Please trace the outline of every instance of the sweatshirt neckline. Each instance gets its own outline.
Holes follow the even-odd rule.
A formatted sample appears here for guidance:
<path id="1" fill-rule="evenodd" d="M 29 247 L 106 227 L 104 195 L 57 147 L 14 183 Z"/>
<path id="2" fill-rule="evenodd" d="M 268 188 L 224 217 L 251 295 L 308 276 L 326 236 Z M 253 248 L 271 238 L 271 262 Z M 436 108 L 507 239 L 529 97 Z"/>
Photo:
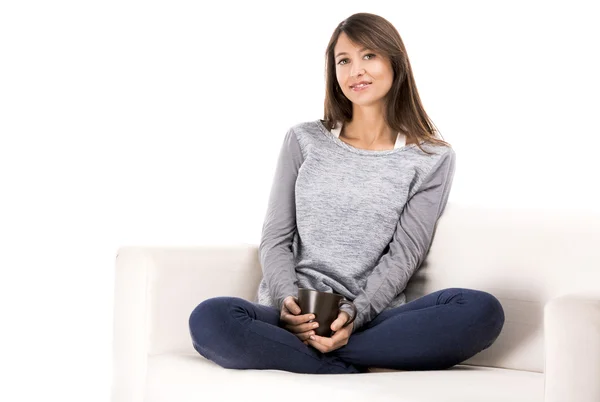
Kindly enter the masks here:
<path id="1" fill-rule="evenodd" d="M 414 148 L 417 144 L 410 144 L 389 150 L 369 150 L 357 148 L 339 139 L 338 137 L 325 127 L 321 119 L 317 119 L 316 122 L 322 132 L 331 140 L 337 145 L 346 150 L 359 155 L 382 156 L 396 153 L 404 151 L 408 149 Z M 424 142 L 423 140 L 421 146 Z"/>

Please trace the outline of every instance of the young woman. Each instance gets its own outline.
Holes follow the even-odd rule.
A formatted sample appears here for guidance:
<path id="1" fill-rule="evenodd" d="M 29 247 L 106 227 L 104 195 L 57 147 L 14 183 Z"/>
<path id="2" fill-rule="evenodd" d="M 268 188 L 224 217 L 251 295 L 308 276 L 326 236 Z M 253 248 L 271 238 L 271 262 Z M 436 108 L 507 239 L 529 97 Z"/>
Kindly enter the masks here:
<path id="1" fill-rule="evenodd" d="M 326 51 L 326 89 L 324 118 L 295 125 L 285 134 L 272 187 L 259 250 L 263 274 L 255 303 L 236 297 L 216 297 L 203 301 L 192 312 L 189 323 L 193 346 L 203 356 L 226 368 L 251 369 L 276 369 L 302 373 L 362 373 L 373 367 L 406 370 L 446 369 L 462 362 L 492 345 L 504 325 L 504 309 L 493 295 L 479 290 L 456 288 L 443 289 L 407 303 L 404 291 L 409 280 L 428 254 L 438 221 L 446 206 L 455 170 L 455 153 L 449 144 L 439 138 L 421 104 L 404 44 L 395 27 L 381 16 L 359 12 L 341 22 L 335 30 Z M 302 314 L 296 300 L 299 287 L 340 294 L 354 303 L 358 314 L 348 326 L 352 310 L 344 306 L 330 328 L 335 332 L 331 338 L 314 335 L 315 324 L 309 314 Z"/>

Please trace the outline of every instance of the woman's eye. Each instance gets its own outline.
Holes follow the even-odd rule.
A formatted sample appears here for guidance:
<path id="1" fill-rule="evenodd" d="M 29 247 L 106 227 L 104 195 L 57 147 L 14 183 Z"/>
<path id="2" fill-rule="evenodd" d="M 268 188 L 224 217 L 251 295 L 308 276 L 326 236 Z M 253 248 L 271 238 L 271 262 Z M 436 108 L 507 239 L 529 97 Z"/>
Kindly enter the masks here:
<path id="1" fill-rule="evenodd" d="M 341 65 L 348 64 L 345 62 L 349 59 L 346 58 L 341 60 L 336 64 Z M 376 57 L 376 55 L 374 54 L 368 54 L 366 55 L 365 56 L 365 57 L 369 56 Z"/>

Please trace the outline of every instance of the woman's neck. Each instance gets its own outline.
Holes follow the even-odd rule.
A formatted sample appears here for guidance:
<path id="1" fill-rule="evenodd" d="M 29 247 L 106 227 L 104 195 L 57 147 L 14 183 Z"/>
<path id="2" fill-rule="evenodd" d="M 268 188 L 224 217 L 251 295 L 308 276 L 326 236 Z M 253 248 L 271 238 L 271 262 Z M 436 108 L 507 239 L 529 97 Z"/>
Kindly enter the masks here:
<path id="1" fill-rule="evenodd" d="M 340 135 L 357 143 L 366 145 L 368 147 L 374 144 L 394 144 L 398 133 L 393 131 L 387 124 L 383 115 L 383 111 L 381 107 L 373 105 L 371 106 L 353 107 L 353 117 L 351 121 L 344 124 Z"/>

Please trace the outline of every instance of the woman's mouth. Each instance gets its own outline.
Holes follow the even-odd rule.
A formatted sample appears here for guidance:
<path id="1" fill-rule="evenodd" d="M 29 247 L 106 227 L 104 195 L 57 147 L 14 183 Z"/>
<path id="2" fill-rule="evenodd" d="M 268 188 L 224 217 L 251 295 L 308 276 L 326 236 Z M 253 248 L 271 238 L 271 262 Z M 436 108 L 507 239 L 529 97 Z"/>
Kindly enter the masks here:
<path id="1" fill-rule="evenodd" d="M 352 86 L 351 89 L 356 92 L 362 91 L 368 88 L 371 84 L 369 83 L 363 83 L 365 84 L 360 84 Z"/>

